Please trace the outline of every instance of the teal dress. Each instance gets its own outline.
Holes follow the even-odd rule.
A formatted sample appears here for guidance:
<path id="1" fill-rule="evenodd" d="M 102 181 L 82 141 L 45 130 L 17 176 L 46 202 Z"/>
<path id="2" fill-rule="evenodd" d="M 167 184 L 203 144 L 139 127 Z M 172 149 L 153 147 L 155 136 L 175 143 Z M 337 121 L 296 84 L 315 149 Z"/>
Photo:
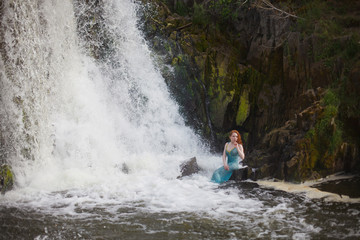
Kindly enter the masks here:
<path id="1" fill-rule="evenodd" d="M 225 150 L 228 160 L 227 162 L 229 167 L 229 171 L 227 170 L 225 170 L 224 166 L 221 167 L 214 171 L 211 181 L 217 183 L 221 183 L 225 182 L 229 180 L 234 170 L 240 169 L 239 163 L 240 157 L 236 148 L 234 148 L 230 151 L 227 150 L 227 146 Z"/>

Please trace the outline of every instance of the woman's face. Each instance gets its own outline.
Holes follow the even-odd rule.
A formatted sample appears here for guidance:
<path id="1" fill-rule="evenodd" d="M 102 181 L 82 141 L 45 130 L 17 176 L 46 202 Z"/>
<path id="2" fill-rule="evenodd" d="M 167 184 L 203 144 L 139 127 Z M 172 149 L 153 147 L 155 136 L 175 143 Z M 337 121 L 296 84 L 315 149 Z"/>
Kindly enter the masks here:
<path id="1" fill-rule="evenodd" d="M 232 133 L 230 137 L 231 142 L 233 143 L 237 142 L 238 136 L 236 133 Z"/>

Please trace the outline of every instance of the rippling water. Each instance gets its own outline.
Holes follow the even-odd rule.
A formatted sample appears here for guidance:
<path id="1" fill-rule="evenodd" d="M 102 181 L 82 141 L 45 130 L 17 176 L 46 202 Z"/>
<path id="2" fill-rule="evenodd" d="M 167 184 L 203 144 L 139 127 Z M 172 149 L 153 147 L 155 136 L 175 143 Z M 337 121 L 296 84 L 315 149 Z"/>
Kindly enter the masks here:
<path id="1" fill-rule="evenodd" d="M 217 200 L 211 199 L 192 199 L 201 202 L 193 205 L 205 206 L 185 211 L 181 210 L 181 206 L 160 204 L 155 193 L 152 201 L 134 201 L 124 202 L 115 196 L 102 201 L 105 196 L 98 196 L 76 190 L 50 193 L 44 193 L 49 202 L 48 207 L 41 203 L 37 205 L 32 202 L 20 201 L 0 207 L 1 239 L 27 238 L 44 239 L 190 239 L 358 239 L 360 235 L 360 203 L 344 203 L 330 202 L 319 199 L 311 199 L 301 194 L 294 194 L 261 187 L 253 182 L 243 182 L 239 184 L 232 182 L 219 186 L 211 184 L 197 187 L 203 190 L 210 191 L 212 196 L 219 195 Z M 193 185 L 200 180 L 195 176 L 193 179 L 186 179 L 178 184 Z M 214 204 L 209 207 L 209 201 Z M 228 198 L 235 200 L 230 202 Z"/>

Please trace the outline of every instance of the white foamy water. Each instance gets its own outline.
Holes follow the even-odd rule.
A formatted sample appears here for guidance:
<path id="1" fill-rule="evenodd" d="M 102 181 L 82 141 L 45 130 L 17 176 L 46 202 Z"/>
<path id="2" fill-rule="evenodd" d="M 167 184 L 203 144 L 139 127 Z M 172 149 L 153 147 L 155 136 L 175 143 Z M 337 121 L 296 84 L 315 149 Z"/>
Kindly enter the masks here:
<path id="1" fill-rule="evenodd" d="M 114 199 L 118 202 L 144 201 L 149 208 L 170 211 L 189 211 L 193 209 L 204 211 L 218 207 L 224 193 L 211 191 L 215 185 L 209 182 L 211 171 L 221 164 L 221 157 L 208 154 L 205 144 L 184 123 L 161 75 L 152 63 L 149 50 L 137 27 L 136 4 L 131 1 L 106 1 L 101 8 L 102 17 L 100 35 L 110 41 L 110 51 L 103 59 L 95 60 L 91 49 L 96 45 L 102 46 L 103 42 L 90 39 L 93 34 L 85 24 L 77 26 L 77 21 L 88 13 L 90 21 L 94 16 L 90 13 L 96 6 L 79 2 L 73 5 L 72 1 L 46 1 L 39 3 L 25 2 L 5 3 L 2 22 L 7 26 L 3 32 L 6 49 L 2 56 L 2 102 L 5 107 L 0 113 L 6 141 L 13 146 L 5 146 L 6 156 L 16 174 L 16 189 L 4 197 L 10 199 L 31 202 L 35 205 L 48 205 L 52 202 L 69 201 L 51 193 L 62 191 L 74 191 L 76 200 L 84 193 L 88 198 L 105 203 Z M 180 174 L 179 164 L 192 156 L 197 156 L 199 164 L 206 171 L 190 180 L 181 181 L 175 178 Z M 235 204 L 238 200 L 237 193 L 227 195 L 228 203 Z M 124 164 L 129 168 L 128 175 L 122 171 Z"/>

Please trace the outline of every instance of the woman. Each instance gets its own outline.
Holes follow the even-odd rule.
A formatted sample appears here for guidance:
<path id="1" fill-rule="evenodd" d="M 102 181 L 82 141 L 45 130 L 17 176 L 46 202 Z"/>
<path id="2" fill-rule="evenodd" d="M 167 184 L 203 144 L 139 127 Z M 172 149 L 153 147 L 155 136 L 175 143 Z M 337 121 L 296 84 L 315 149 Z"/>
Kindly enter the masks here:
<path id="1" fill-rule="evenodd" d="M 223 162 L 224 166 L 216 170 L 213 174 L 211 181 L 214 182 L 218 183 L 222 183 L 229 180 L 233 172 L 233 170 L 240 169 L 239 162 L 241 160 L 245 158 L 244 150 L 242 144 L 241 137 L 238 131 L 234 130 L 233 129 L 230 133 L 229 138 L 230 138 L 230 142 L 225 144 L 225 145 L 222 157 Z M 242 159 L 239 160 L 239 156 Z"/>

